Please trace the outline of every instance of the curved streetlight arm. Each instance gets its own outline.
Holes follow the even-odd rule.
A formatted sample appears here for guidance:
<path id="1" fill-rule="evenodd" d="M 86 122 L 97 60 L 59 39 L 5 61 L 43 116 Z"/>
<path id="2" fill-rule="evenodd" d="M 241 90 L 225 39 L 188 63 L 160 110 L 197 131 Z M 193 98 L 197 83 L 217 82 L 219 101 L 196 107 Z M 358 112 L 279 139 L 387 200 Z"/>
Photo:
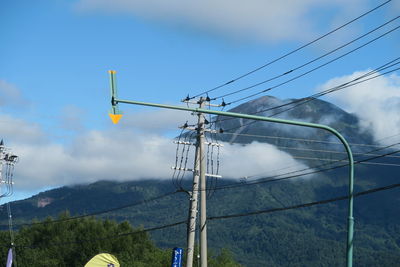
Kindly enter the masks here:
<path id="1" fill-rule="evenodd" d="M 354 162 L 351 149 L 345 138 L 336 130 L 328 126 L 319 124 L 303 122 L 274 118 L 245 114 L 230 112 L 217 111 L 199 108 L 192 108 L 188 107 L 154 103 L 117 99 L 117 92 L 115 76 L 116 71 L 109 71 L 110 76 L 111 98 L 112 112 L 114 115 L 119 113 L 118 107 L 118 103 L 121 103 L 138 105 L 177 110 L 187 111 L 210 114 L 231 117 L 241 118 L 262 121 L 300 126 L 325 130 L 336 136 L 344 146 L 348 157 L 349 165 L 349 186 L 348 190 L 349 194 L 348 209 L 348 226 L 347 237 L 346 260 L 346 267 L 352 267 L 353 259 L 353 244 L 354 228 L 353 205 L 354 172 Z"/>
<path id="2" fill-rule="evenodd" d="M 336 130 L 328 126 L 319 124 L 303 122 L 274 118 L 252 115 L 239 113 L 218 111 L 198 108 L 194 108 L 162 104 L 150 103 L 135 101 L 125 100 L 113 98 L 112 103 L 114 107 L 119 103 L 131 104 L 138 105 L 177 110 L 187 111 L 210 114 L 231 117 L 241 118 L 262 121 L 284 124 L 295 125 L 326 130 L 336 136 L 344 146 L 348 157 L 349 165 L 349 188 L 348 217 L 347 249 L 346 258 L 347 267 L 352 267 L 353 249 L 354 221 L 353 212 L 353 199 L 354 177 L 354 162 L 351 149 L 345 138 Z"/>

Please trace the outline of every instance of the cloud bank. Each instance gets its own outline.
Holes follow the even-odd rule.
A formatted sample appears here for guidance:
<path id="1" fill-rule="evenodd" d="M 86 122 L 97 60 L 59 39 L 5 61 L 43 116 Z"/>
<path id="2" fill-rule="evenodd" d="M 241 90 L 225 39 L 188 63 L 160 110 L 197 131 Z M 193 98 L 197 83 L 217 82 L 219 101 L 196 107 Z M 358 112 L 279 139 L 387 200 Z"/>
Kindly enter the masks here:
<path id="1" fill-rule="evenodd" d="M 171 138 L 163 136 L 160 129 L 159 132 L 145 123 L 137 124 L 135 118 L 144 118 L 140 115 L 134 116 L 123 124 L 115 126 L 111 129 L 81 132 L 72 141 L 62 144 L 56 143 L 44 133 L 38 125 L 30 123 L 4 115 L 0 115 L 0 130 L 3 134 L 7 147 L 11 148 L 13 153 L 19 156 L 20 160 L 15 169 L 15 190 L 37 190 L 60 186 L 94 182 L 100 180 L 125 181 L 143 179 L 171 179 L 173 172 L 171 168 L 175 163 L 176 146 Z M 227 178 L 239 178 L 263 173 L 274 174 L 270 171 L 298 163 L 287 154 L 278 150 L 272 146 L 265 144 L 253 143 L 247 146 L 226 144 L 221 150 L 221 167 L 220 174 Z M 149 112 L 144 116 L 148 124 L 154 124 L 160 120 L 158 111 L 153 113 Z M 189 169 L 193 166 L 193 155 L 188 162 Z M 136 127 L 128 127 L 131 123 Z M 169 118 L 174 121 L 179 118 Z M 195 151 L 192 147 L 191 154 Z"/>
<path id="2" fill-rule="evenodd" d="M 356 114 L 360 120 L 360 126 L 363 130 L 372 132 L 376 141 L 381 141 L 381 143 L 386 143 L 386 138 L 400 133 L 400 76 L 393 74 L 389 76 L 382 76 L 364 83 L 359 84 L 355 86 L 344 89 L 329 95 L 329 100 L 334 102 L 348 112 Z M 371 70 L 355 72 L 353 74 L 335 78 L 330 80 L 324 84 L 320 89 L 323 90 L 330 88 L 342 83 L 347 82 L 370 71 Z M 387 140 L 390 142 L 394 140 Z"/>
<path id="3" fill-rule="evenodd" d="M 75 7 L 79 12 L 98 12 L 131 14 L 137 17 L 191 27 L 236 38 L 246 38 L 270 42 L 292 40 L 308 40 L 322 30 L 326 31 L 328 29 L 320 29 L 322 17 L 324 17 L 324 25 L 336 26 L 337 22 L 353 15 L 355 11 L 359 12 L 361 6 L 368 6 L 366 0 L 355 0 L 351 1 L 339 0 L 290 0 L 271 0 L 267 1 L 261 0 L 234 1 L 226 0 L 211 0 L 195 1 L 173 0 L 168 1 L 158 0 L 80 0 Z M 325 16 L 317 12 L 325 12 L 329 9 L 334 11 Z"/>

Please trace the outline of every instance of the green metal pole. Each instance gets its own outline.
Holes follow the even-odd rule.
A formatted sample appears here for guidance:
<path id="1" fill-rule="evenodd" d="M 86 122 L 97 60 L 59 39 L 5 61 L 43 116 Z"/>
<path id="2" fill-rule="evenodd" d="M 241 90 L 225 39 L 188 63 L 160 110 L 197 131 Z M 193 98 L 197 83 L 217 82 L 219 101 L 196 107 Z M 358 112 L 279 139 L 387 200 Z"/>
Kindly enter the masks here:
<path id="1" fill-rule="evenodd" d="M 111 113 L 115 115 L 118 114 L 118 108 L 117 103 L 113 100 L 118 97 L 117 96 L 116 78 L 115 77 L 116 71 L 112 70 L 109 71 L 109 76 L 111 95 L 112 96 L 111 103 L 112 108 Z"/>
<path id="2" fill-rule="evenodd" d="M 331 127 L 325 125 L 303 122 L 274 118 L 253 115 L 230 112 L 217 111 L 199 108 L 191 108 L 189 107 L 160 104 L 126 100 L 118 99 L 115 96 L 112 91 L 113 106 L 117 107 L 118 103 L 132 104 L 146 106 L 169 109 L 188 111 L 202 113 L 247 119 L 293 125 L 302 126 L 312 128 L 323 129 L 335 135 L 341 142 L 344 146 L 348 157 L 349 165 L 349 190 L 348 213 L 348 226 L 347 237 L 346 260 L 346 267 L 352 267 L 353 263 L 353 244 L 354 228 L 353 205 L 354 172 L 354 162 L 351 149 L 347 141 L 341 134 Z"/>

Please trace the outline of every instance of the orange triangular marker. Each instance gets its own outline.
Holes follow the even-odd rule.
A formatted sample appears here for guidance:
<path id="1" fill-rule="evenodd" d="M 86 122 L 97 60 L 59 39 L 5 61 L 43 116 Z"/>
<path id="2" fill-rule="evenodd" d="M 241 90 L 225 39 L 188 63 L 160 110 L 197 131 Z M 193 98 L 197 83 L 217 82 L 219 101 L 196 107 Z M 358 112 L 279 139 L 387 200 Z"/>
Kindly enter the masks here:
<path id="1" fill-rule="evenodd" d="M 109 114 L 110 117 L 113 123 L 116 124 L 118 123 L 122 116 L 122 114 Z"/>

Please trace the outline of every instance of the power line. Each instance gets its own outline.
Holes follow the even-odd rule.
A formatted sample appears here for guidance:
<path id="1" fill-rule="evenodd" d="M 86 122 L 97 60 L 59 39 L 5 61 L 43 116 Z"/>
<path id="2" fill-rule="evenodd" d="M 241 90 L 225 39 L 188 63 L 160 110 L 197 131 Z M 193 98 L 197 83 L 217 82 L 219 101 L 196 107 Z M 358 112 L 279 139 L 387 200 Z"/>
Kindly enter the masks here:
<path id="1" fill-rule="evenodd" d="M 98 215 L 126 208 L 141 205 L 153 201 L 167 197 L 183 191 L 179 190 L 173 192 L 169 192 L 165 194 L 151 198 L 138 202 L 106 210 L 95 212 L 88 214 L 71 217 L 57 220 L 31 223 L 17 224 L 13 225 L 19 227 L 24 226 L 29 226 L 45 224 L 57 223 L 74 220 Z M 273 181 L 283 180 L 311 174 L 323 171 L 326 171 L 340 167 L 348 166 L 348 163 L 343 165 L 337 166 L 333 168 L 325 169 L 298 175 L 276 179 L 267 180 L 266 182 Z M 400 150 L 388 153 L 383 155 L 379 155 L 368 159 L 357 161 L 354 163 L 356 164 L 372 160 L 377 158 L 381 158 L 390 155 L 400 152 Z M 225 187 L 216 187 L 212 190 L 218 190 L 227 188 Z M 399 144 L 400 143 L 396 143 L 386 147 L 385 149 Z M 236 185 L 237 183 L 229 185 L 228 184 L 229 188 L 233 187 L 230 185 Z M 250 185 L 254 183 L 247 183 L 244 185 Z M 4 227 L 7 225 L 1 225 Z M 311 167 L 307 169 L 312 169 Z M 268 179 L 272 177 L 267 177 Z M 266 179 L 266 178 L 262 178 L 262 179 Z M 243 185 L 242 183 L 239 185 Z M 305 170 L 300 170 L 303 171 Z"/>
<path id="2" fill-rule="evenodd" d="M 143 204 L 169 196 L 175 194 L 179 192 L 184 192 L 181 190 L 176 190 L 178 191 L 171 192 L 155 197 L 151 198 L 138 202 L 110 209 L 73 217 L 56 220 L 50 221 L 46 221 L 33 223 L 15 224 L 14 226 L 20 227 L 21 226 L 31 226 L 45 224 L 57 223 L 69 221 L 98 215 L 122 209 L 139 205 Z M 247 185 L 251 185 L 269 182 L 284 180 L 317 173 L 331 170 L 343 167 L 349 164 L 341 165 L 325 169 L 313 171 L 311 172 L 274 179 L 270 179 L 271 177 L 262 178 L 257 180 L 250 183 L 242 184 L 244 183 L 237 183 L 213 188 L 213 190 L 217 190 L 231 188 L 239 186 Z M 366 162 L 375 159 L 385 157 L 390 155 L 395 154 L 400 152 L 400 150 L 399 150 L 381 155 L 378 155 L 367 159 L 356 161 L 355 164 Z M 165 226 L 152 228 L 142 231 L 151 231 L 165 228 L 170 227 L 177 225 L 177 224 L 174 224 Z M 380 148 L 379 150 L 386 149 L 399 144 L 400 143 L 396 143 L 388 146 L 384 148 Z M 281 174 L 282 175 L 272 176 L 275 177 L 289 174 L 291 173 Z M 307 169 L 296 171 L 297 172 L 307 170 Z M 261 181 L 265 179 L 269 180 Z M 185 222 L 179 222 L 181 224 Z M 310 169 L 314 168 L 307 168 Z M 6 226 L 2 225 L 4 227 Z"/>
<path id="3" fill-rule="evenodd" d="M 275 59 L 270 61 L 263 65 L 252 70 L 229 81 L 219 85 L 213 88 L 198 94 L 190 98 L 192 99 L 208 93 L 233 83 L 260 70 L 289 56 L 309 46 L 341 29 L 356 21 L 369 14 L 375 11 L 392 1 L 390 0 L 387 1 L 366 12 L 357 17 L 338 27 L 315 39 L 289 52 Z"/>
<path id="4" fill-rule="evenodd" d="M 358 77 L 348 82 L 342 84 L 323 91 L 308 97 L 299 99 L 277 106 L 251 113 L 249 114 L 255 114 L 268 111 L 286 106 L 293 105 L 292 106 L 268 116 L 272 117 L 283 113 L 293 109 L 299 106 L 315 100 L 320 97 L 325 95 L 331 93 L 350 87 L 363 83 L 368 81 L 385 75 L 396 71 L 400 69 L 400 68 L 396 68 L 376 75 L 360 81 L 357 81 L 361 79 L 372 75 L 374 71 L 371 71 L 370 74 L 366 74 Z M 224 131 L 229 131 L 244 127 L 259 121 L 253 121 L 246 124 L 241 125 L 237 127 L 232 127 Z M 233 119 L 231 117 L 220 121 L 225 121 Z M 400 64 L 400 62 L 393 64 L 389 67 Z"/>
<path id="5" fill-rule="evenodd" d="M 261 111 L 258 111 L 257 113 L 265 111 L 268 111 L 286 106 L 300 102 L 302 105 L 302 102 L 308 102 L 313 101 L 318 98 L 327 94 L 353 86 L 385 75 L 393 72 L 399 70 L 399 68 L 394 69 L 387 71 L 383 73 L 380 73 L 379 72 L 395 66 L 400 63 L 395 61 L 399 61 L 400 57 L 398 57 L 392 60 L 377 68 L 365 74 L 361 75 L 354 79 L 339 85 L 322 91 L 312 95 L 305 98 L 300 99 L 284 104 Z M 380 74 L 373 76 L 371 75 L 378 73 Z M 364 78 L 367 79 L 360 80 Z M 281 112 L 282 113 L 285 111 Z"/>
<path id="6" fill-rule="evenodd" d="M 221 190 L 233 188 L 237 187 L 255 185 L 260 184 L 280 181 L 287 180 L 304 176 L 319 173 L 328 171 L 348 166 L 350 164 L 342 164 L 344 165 L 339 165 L 328 168 L 306 172 L 303 172 L 314 168 L 307 168 L 300 170 L 287 173 L 268 177 L 260 178 L 256 180 L 250 182 L 242 183 L 241 182 L 237 183 L 233 183 L 218 187 L 213 190 Z M 354 164 L 358 164 L 376 159 L 395 154 L 400 152 L 400 150 L 395 150 L 397 151 L 390 152 L 382 155 L 371 157 L 367 159 L 359 160 L 354 162 Z M 297 173 L 302 172 L 299 174 L 295 174 L 287 176 L 283 176 L 293 173 Z M 321 166 L 329 164 L 325 164 L 327 163 L 319 165 Z M 275 178 L 280 177 L 282 178 Z M 397 145 L 399 144 L 394 144 Z M 395 145 L 390 145 L 393 146 Z"/>
<path id="7" fill-rule="evenodd" d="M 339 154 L 347 154 L 346 152 L 340 151 L 330 150 L 316 149 L 312 149 L 296 147 L 279 146 L 275 146 L 280 149 L 293 150 L 305 152 L 318 152 L 322 153 Z M 377 154 L 367 153 L 352 153 L 355 157 L 355 155 L 360 156 L 378 156 Z M 400 156 L 386 156 L 389 158 L 400 158 Z M 343 161 L 342 159 L 341 161 Z"/>
<path id="8" fill-rule="evenodd" d="M 349 81 L 317 93 L 309 96 L 291 101 L 287 103 L 264 109 L 259 110 L 248 114 L 256 114 L 288 106 L 293 104 L 312 101 L 326 94 L 334 92 L 338 90 L 344 89 L 348 87 L 356 85 L 357 84 L 351 84 L 362 79 L 373 75 L 382 71 L 400 64 L 400 62 L 395 61 L 399 61 L 400 57 L 398 57 L 372 70 L 365 74 L 359 76 Z M 370 79 L 373 79 L 395 71 L 398 69 L 394 69 L 396 70 L 391 70 Z M 226 121 L 234 119 L 235 118 L 227 118 L 223 119 L 219 119 L 219 122 Z M 360 82 L 364 82 L 369 80 L 363 80 Z"/>
<path id="9" fill-rule="evenodd" d="M 28 226 L 44 224 L 55 223 L 63 222 L 82 218 L 94 216 L 122 209 L 139 205 L 147 203 L 156 200 L 172 195 L 179 192 L 184 192 L 181 190 L 171 192 L 152 198 L 148 199 L 138 202 L 122 206 L 106 210 L 96 212 L 88 214 L 72 217 L 58 220 L 50 221 L 46 221 L 34 223 L 16 224 L 17 227 L 24 226 Z M 339 166 L 333 168 L 325 169 L 318 171 L 311 172 L 293 176 L 276 179 L 267 180 L 266 182 L 272 181 L 285 180 L 291 178 L 295 178 L 301 176 L 312 174 L 317 172 L 326 171 L 340 167 L 348 166 L 348 164 L 343 165 Z M 370 160 L 387 156 L 392 154 L 399 153 L 397 152 L 388 153 L 383 155 L 378 155 L 372 158 L 360 161 L 355 162 L 355 164 L 365 162 Z M 217 190 L 226 188 L 226 186 L 222 187 L 214 187 L 213 190 Z M 398 144 L 393 144 L 384 148 L 385 149 Z M 313 169 L 312 167 L 307 169 Z M 303 169 L 299 171 L 304 171 Z M 294 172 L 299 172 L 298 170 Z M 287 174 L 282 174 L 287 176 Z M 282 175 L 277 175 L 282 177 Z M 232 186 L 228 187 L 231 188 Z M 267 177 L 270 178 L 272 177 Z M 264 179 L 266 178 L 261 178 Z M 245 184 L 248 185 L 250 184 Z"/>
<path id="10" fill-rule="evenodd" d="M 364 44 L 353 49 L 343 54 L 324 63 L 312 69 L 305 72 L 285 81 L 278 84 L 274 86 L 270 87 L 258 92 L 238 99 L 230 102 L 225 105 L 228 105 L 242 101 L 272 90 L 273 89 L 280 87 L 291 82 L 309 74 L 319 69 L 340 59 L 376 41 L 391 33 L 400 28 L 400 26 L 398 26 L 394 28 L 365 43 Z"/>
<path id="11" fill-rule="evenodd" d="M 76 241 L 58 243 L 46 244 L 45 246 L 41 245 L 33 245 L 29 246 L 25 245 L 19 245 L 15 247 L 19 248 L 29 248 L 33 249 L 37 248 L 55 246 L 61 246 L 77 244 L 81 244 L 86 242 L 90 242 L 102 240 L 107 240 L 148 232 L 169 228 L 184 224 L 188 222 L 185 220 L 173 223 L 140 230 L 135 231 L 126 233 L 122 233 L 106 237 L 93 239 L 83 239 Z M 348 199 L 349 196 L 342 196 L 339 197 L 318 201 L 306 203 L 285 207 L 262 210 L 244 213 L 235 214 L 218 216 L 212 216 L 207 218 L 208 221 L 242 217 L 270 213 L 301 208 L 314 206 L 326 204 L 339 201 Z M 400 183 L 396 183 L 398 184 L 393 184 L 382 187 L 375 188 L 363 191 L 353 194 L 354 197 L 357 197 L 374 193 L 388 190 L 400 187 Z"/>
<path id="12" fill-rule="evenodd" d="M 179 156 L 179 148 L 181 143 L 180 141 L 182 137 L 182 135 L 185 129 L 182 126 L 182 130 L 181 130 L 176 143 L 175 160 L 175 165 L 173 166 L 178 166 Z M 174 168 L 172 178 L 171 177 L 172 183 L 175 187 L 176 188 L 178 188 L 177 182 L 177 178 L 176 173 L 178 169 L 176 168 Z M 185 147 L 185 145 L 183 145 L 183 147 L 181 157 L 181 165 L 183 160 L 183 155 Z M 179 170 L 180 172 L 181 168 L 179 168 Z M 179 175 L 179 173 L 178 172 L 178 177 Z M 184 123 L 187 124 L 187 123 L 188 122 Z"/>
<path id="13" fill-rule="evenodd" d="M 312 98 L 306 99 L 302 102 L 298 103 L 298 104 L 281 111 L 277 112 L 270 116 L 275 116 L 285 112 L 293 109 L 299 106 L 309 102 L 315 100 L 315 99 L 330 93 L 344 89 L 349 87 L 354 86 L 359 84 L 385 75 L 389 73 L 391 73 L 400 69 L 400 68 L 396 68 L 396 69 L 391 70 L 381 74 L 376 75 L 372 77 L 350 84 L 342 86 L 339 88 L 335 88 L 321 92 L 316 97 Z M 398 63 L 392 65 L 395 65 L 400 64 L 400 62 Z"/>
<path id="14" fill-rule="evenodd" d="M 246 87 L 241 89 L 236 90 L 232 92 L 213 98 L 213 100 L 230 96 L 256 87 L 261 85 L 292 73 L 319 60 L 345 47 L 369 35 L 378 30 L 391 23 L 400 18 L 400 16 L 398 16 L 384 23 L 362 35 L 336 48 L 307 62 L 298 66 L 283 73 L 262 81 Z M 227 104 L 227 105 L 232 103 L 232 102 Z"/>
<path id="15" fill-rule="evenodd" d="M 275 177 L 278 177 L 290 174 L 302 172 L 309 170 L 314 170 L 312 169 L 318 168 L 329 165 L 333 165 L 330 163 L 324 163 L 322 164 L 321 164 L 302 169 L 284 173 L 283 174 L 275 175 Z M 366 154 L 377 156 L 381 157 L 381 155 L 371 154 L 382 150 L 385 150 L 395 146 L 399 145 L 400 143 L 395 143 L 384 147 L 382 147 L 366 152 Z M 293 168 L 293 166 L 289 167 L 287 167 L 276 170 L 274 172 L 279 171 L 291 168 Z M 247 176 L 247 178 L 252 177 L 256 177 L 261 175 L 250 175 L 252 176 Z M 345 161 L 347 160 L 347 156 L 346 158 L 342 158 L 341 161 Z M 389 157 L 391 156 L 385 155 L 383 156 L 385 157 Z M 300 164 L 295 165 L 296 166 Z"/>
<path id="16" fill-rule="evenodd" d="M 37 248 L 55 246 L 61 246 L 77 244 L 81 244 L 86 242 L 90 242 L 97 241 L 113 239 L 122 237 L 127 236 L 144 233 L 174 227 L 183 224 L 187 223 L 186 219 L 185 221 L 181 221 L 173 223 L 160 226 L 134 231 L 132 232 L 122 233 L 106 237 L 101 238 L 87 239 L 81 239 L 77 241 L 64 242 L 60 243 L 55 243 L 43 245 L 33 245 L 29 246 L 25 245 L 20 245 L 14 247 L 18 248 L 29 248 L 33 249 Z"/>
<path id="17" fill-rule="evenodd" d="M 227 132 L 218 133 L 218 134 L 227 135 L 235 135 L 249 137 L 255 137 L 269 139 L 280 139 L 285 140 L 300 141 L 316 143 L 332 144 L 337 145 L 342 145 L 342 143 L 338 142 L 322 140 L 311 139 L 297 138 L 278 136 L 259 135 L 253 134 L 246 134 Z M 349 145 L 354 146 L 373 147 L 382 147 L 384 146 L 369 144 L 353 143 L 349 143 Z"/>
<path id="18" fill-rule="evenodd" d="M 281 211 L 296 209 L 313 206 L 325 204 L 348 199 L 350 196 L 342 196 L 340 197 L 332 198 L 330 199 L 312 202 L 296 205 L 285 207 L 269 209 L 250 212 L 244 213 L 235 214 L 209 217 L 208 219 L 209 221 L 241 217 L 256 215 L 261 214 L 271 213 Z M 392 184 L 387 186 L 375 188 L 353 194 L 354 197 L 358 197 L 360 196 L 378 192 L 392 189 L 400 187 L 400 183 Z"/>
<path id="19" fill-rule="evenodd" d="M 98 215 L 115 211 L 127 208 L 144 204 L 170 196 L 183 191 L 179 190 L 176 191 L 170 192 L 169 192 L 162 195 L 147 199 L 137 202 L 105 210 L 95 212 L 87 214 L 77 216 L 61 219 L 50 221 L 46 221 L 30 223 L 16 224 L 13 225 L 17 227 L 25 226 L 29 226 L 45 224 L 57 223 L 74 220 Z M 7 225 L 1 225 L 0 227 L 4 227 Z"/>
<path id="20" fill-rule="evenodd" d="M 321 161 L 338 162 L 345 162 L 345 160 L 330 159 L 322 158 L 309 157 L 299 156 L 293 156 L 293 158 L 298 159 L 312 160 Z M 373 162 L 360 162 L 360 164 L 374 165 L 383 166 L 387 166 L 400 167 L 400 164 L 389 163 Z"/>

